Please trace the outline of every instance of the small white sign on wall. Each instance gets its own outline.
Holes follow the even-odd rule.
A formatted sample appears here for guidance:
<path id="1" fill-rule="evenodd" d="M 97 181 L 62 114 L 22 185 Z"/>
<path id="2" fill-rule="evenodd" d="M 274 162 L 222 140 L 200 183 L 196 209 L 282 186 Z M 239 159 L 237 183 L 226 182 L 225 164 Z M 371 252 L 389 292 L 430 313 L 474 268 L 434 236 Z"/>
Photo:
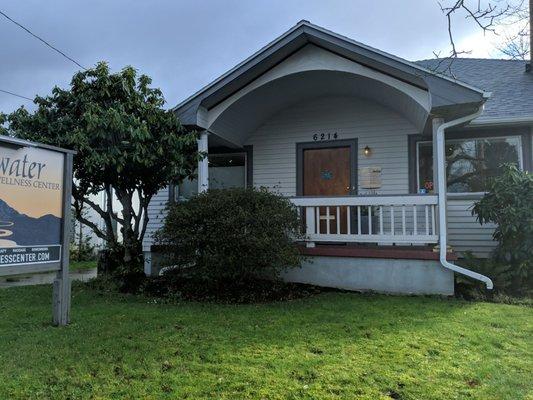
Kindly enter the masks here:
<path id="1" fill-rule="evenodd" d="M 381 188 L 382 184 L 381 174 L 382 168 L 378 166 L 372 166 L 360 168 L 360 181 L 359 186 L 364 189 L 377 189 Z"/>

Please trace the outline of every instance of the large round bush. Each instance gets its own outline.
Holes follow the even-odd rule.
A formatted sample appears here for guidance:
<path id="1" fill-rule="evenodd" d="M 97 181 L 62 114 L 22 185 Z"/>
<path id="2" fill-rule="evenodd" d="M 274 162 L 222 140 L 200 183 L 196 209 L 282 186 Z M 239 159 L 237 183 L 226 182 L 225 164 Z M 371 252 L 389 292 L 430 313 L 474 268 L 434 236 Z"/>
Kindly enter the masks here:
<path id="1" fill-rule="evenodd" d="M 169 265 L 175 266 L 175 271 L 188 277 L 208 283 L 232 282 L 237 284 L 255 279 L 278 277 L 284 268 L 299 267 L 302 258 L 293 240 L 301 238 L 301 226 L 296 209 L 287 199 L 263 189 L 236 189 L 211 190 L 198 195 L 187 201 L 170 206 L 164 227 L 156 235 L 156 243 L 160 245 Z"/>

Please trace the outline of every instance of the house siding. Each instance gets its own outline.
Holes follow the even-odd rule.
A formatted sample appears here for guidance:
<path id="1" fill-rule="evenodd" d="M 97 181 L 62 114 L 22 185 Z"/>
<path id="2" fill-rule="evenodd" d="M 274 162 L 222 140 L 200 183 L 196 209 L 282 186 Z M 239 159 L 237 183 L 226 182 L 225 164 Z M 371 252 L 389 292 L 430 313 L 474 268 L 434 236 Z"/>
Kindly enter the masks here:
<path id="1" fill-rule="evenodd" d="M 408 194 L 407 136 L 418 132 L 411 123 L 395 112 L 377 104 L 365 100 L 348 97 L 331 98 L 327 97 L 314 100 L 289 108 L 274 116 L 252 133 L 245 144 L 253 146 L 254 157 L 253 170 L 253 182 L 255 186 L 263 186 L 287 196 L 296 196 L 296 143 L 313 142 L 313 135 L 323 133 L 338 133 L 338 140 L 358 138 L 358 157 L 359 168 L 370 166 L 380 166 L 382 170 L 382 188 L 378 190 L 378 194 Z M 372 155 L 366 158 L 361 151 L 368 145 L 372 150 Z M 365 189 L 358 187 L 358 194 L 365 194 Z"/>
<path id="2" fill-rule="evenodd" d="M 153 243 L 153 235 L 163 224 L 164 220 L 166 216 L 166 207 L 168 203 L 169 197 L 169 191 L 168 187 L 159 191 L 152 199 L 149 204 L 148 211 L 149 220 L 143 242 L 143 251 L 150 251 L 150 248 Z"/>
<path id="3" fill-rule="evenodd" d="M 497 244 L 492 238 L 495 226 L 494 224 L 488 224 L 480 225 L 475 216 L 471 215 L 471 208 L 475 200 L 455 199 L 449 197 L 447 203 L 447 214 L 449 243 L 455 251 L 461 253 L 468 251 L 479 257 L 488 257 Z"/>
<path id="4" fill-rule="evenodd" d="M 254 155 L 253 172 L 253 182 L 256 187 L 263 186 L 287 196 L 296 196 L 296 144 L 311 141 L 314 133 L 338 133 L 338 140 L 358 138 L 358 167 L 377 166 L 382 167 L 382 187 L 376 194 L 409 194 L 408 179 L 408 135 L 417 133 L 416 128 L 408 121 L 393 111 L 379 105 L 361 99 L 347 98 L 322 98 L 292 107 L 272 117 L 249 137 L 246 144 L 253 146 Z M 476 256 L 487 257 L 495 246 L 492 236 L 494 225 L 480 225 L 470 211 L 473 200 L 449 199 L 448 204 L 448 217 L 449 243 L 458 252 L 472 251 Z M 372 149 L 371 157 L 365 157 L 362 152 L 366 145 Z M 358 194 L 365 194 L 365 189 L 358 187 Z M 418 221 L 422 223 L 422 214 L 420 209 Z M 426 229 L 421 224 L 418 229 Z"/>
<path id="5" fill-rule="evenodd" d="M 312 142 L 314 133 L 338 133 L 338 140 L 358 138 L 358 168 L 369 166 L 378 166 L 382 168 L 382 187 L 374 194 L 409 194 L 408 155 L 408 135 L 417 134 L 417 130 L 412 123 L 392 110 L 367 100 L 350 97 L 323 97 L 293 106 L 271 117 L 253 133 L 251 133 L 245 144 L 253 146 L 253 183 L 257 188 L 262 186 L 286 196 L 296 196 L 296 151 L 297 143 Z M 476 256 L 487 257 L 496 244 L 492 239 L 493 225 L 480 225 L 469 210 L 474 200 L 448 199 L 448 221 L 449 243 L 457 252 L 472 251 Z M 152 200 L 149 207 L 149 215 L 150 219 L 143 245 L 144 251 L 149 251 L 153 241 L 152 236 L 162 225 L 168 200 L 168 189 L 162 189 Z M 371 157 L 367 157 L 362 154 L 366 145 L 372 149 Z M 360 186 L 357 191 L 360 195 L 369 194 Z M 419 225 L 423 222 L 423 211 L 419 210 Z M 385 221 L 386 227 L 391 222 Z M 418 229 L 426 229 L 420 225 Z M 399 218 L 399 211 L 395 218 Z"/>

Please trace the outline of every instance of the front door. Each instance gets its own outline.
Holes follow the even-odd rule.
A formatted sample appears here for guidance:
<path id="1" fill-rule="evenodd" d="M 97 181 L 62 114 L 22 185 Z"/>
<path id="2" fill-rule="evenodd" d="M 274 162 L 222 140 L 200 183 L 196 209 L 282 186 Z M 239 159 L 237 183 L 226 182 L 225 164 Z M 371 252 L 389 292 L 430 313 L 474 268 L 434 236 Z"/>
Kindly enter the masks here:
<path id="1" fill-rule="evenodd" d="M 301 196 L 346 196 L 355 193 L 354 171 L 356 171 L 355 148 L 355 142 L 341 144 L 337 142 L 330 147 L 326 144 L 310 144 L 307 149 L 305 144 L 301 150 Z M 329 207 L 320 207 L 319 211 L 320 227 L 320 233 L 327 233 L 328 224 L 330 234 L 347 233 L 347 207 Z"/>
<path id="2" fill-rule="evenodd" d="M 349 195 L 351 191 L 351 186 L 350 177 L 351 173 L 350 164 L 350 147 L 338 147 L 334 148 L 312 149 L 303 150 L 303 196 L 341 196 Z"/>

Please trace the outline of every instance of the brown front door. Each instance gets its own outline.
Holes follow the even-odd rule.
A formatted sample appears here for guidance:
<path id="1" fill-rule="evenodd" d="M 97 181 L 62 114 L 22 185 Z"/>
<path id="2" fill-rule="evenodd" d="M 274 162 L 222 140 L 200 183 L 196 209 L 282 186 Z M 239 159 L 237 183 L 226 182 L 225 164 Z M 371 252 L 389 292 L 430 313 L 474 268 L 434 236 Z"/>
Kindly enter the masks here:
<path id="1" fill-rule="evenodd" d="M 338 196 L 350 194 L 350 177 L 351 173 L 350 164 L 350 147 L 336 147 L 338 148 L 308 149 L 303 151 L 303 196 Z"/>
<path id="2" fill-rule="evenodd" d="M 342 147 L 306 149 L 303 150 L 303 172 L 302 176 L 303 182 L 303 196 L 345 196 L 351 194 L 351 150 L 350 146 Z M 347 228 L 346 215 L 347 210 L 346 207 L 340 207 L 338 216 L 336 207 L 329 207 L 329 217 L 327 207 L 320 207 L 320 233 L 326 233 L 328 221 L 330 228 L 330 233 L 346 233 Z M 337 218 L 339 218 L 340 226 L 340 232 L 337 232 Z"/>

